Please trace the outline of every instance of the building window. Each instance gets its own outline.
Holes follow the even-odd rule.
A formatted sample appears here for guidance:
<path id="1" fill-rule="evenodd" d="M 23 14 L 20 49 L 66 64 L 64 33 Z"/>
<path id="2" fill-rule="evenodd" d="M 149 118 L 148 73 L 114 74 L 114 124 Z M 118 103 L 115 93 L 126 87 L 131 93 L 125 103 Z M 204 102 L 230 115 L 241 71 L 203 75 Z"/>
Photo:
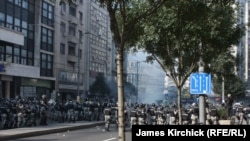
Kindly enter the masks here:
<path id="1" fill-rule="evenodd" d="M 14 58 L 13 62 L 17 64 L 20 64 L 21 60 L 20 59 L 21 55 L 20 57 L 21 53 L 19 52 L 21 51 L 19 46 L 15 46 L 14 49 Z"/>
<path id="2" fill-rule="evenodd" d="M 68 55 L 75 56 L 76 55 L 75 51 L 76 53 L 76 44 L 71 42 L 69 42 L 68 45 Z"/>
<path id="3" fill-rule="evenodd" d="M 0 61 L 4 61 L 5 50 L 5 46 L 1 45 L 0 46 Z"/>
<path id="4" fill-rule="evenodd" d="M 83 13 L 81 12 L 79 12 L 79 19 L 81 24 L 83 24 Z"/>
<path id="5" fill-rule="evenodd" d="M 80 43 L 82 43 L 83 37 L 83 33 L 80 29 L 79 32 L 79 39 Z"/>
<path id="6" fill-rule="evenodd" d="M 54 7 L 50 4 L 44 1 L 43 0 L 42 9 L 42 23 L 47 25 L 53 27 L 54 21 Z"/>
<path id="7" fill-rule="evenodd" d="M 76 65 L 75 64 L 77 63 L 70 61 L 67 62 L 68 67 L 72 69 L 73 70 L 74 70 Z"/>
<path id="8" fill-rule="evenodd" d="M 53 31 L 49 29 L 42 27 L 41 38 L 42 38 L 41 41 L 41 49 L 47 51 L 53 52 Z"/>
<path id="9" fill-rule="evenodd" d="M 80 51 L 78 53 L 78 57 L 82 58 L 82 49 L 77 50 Z"/>
<path id="10" fill-rule="evenodd" d="M 60 31 L 62 35 L 64 35 L 66 31 L 66 24 L 62 22 L 61 21 L 60 27 Z"/>
<path id="11" fill-rule="evenodd" d="M 60 52 L 61 54 L 65 54 L 65 44 L 61 43 L 60 46 Z"/>
<path id="12" fill-rule="evenodd" d="M 48 54 L 41 53 L 40 58 L 41 56 L 40 62 L 41 60 L 40 64 L 40 68 L 41 68 L 40 72 L 41 74 L 39 75 L 44 76 L 48 76 L 52 77 L 53 75 L 53 56 Z"/>
<path id="13" fill-rule="evenodd" d="M 31 66 L 34 65 L 34 24 L 34 12 L 34 0 L 3 0 L 2 2 L 1 0 L 0 11 L 0 25 L 10 29 L 15 30 L 24 34 L 24 45 L 22 46 L 16 45 L 14 44 L 1 41 L 1 47 L 5 47 L 4 52 L 1 52 L 1 59 L 3 59 L 8 62 L 19 64 L 27 65 Z"/>
<path id="14" fill-rule="evenodd" d="M 22 49 L 21 50 L 21 64 L 26 65 L 27 63 L 27 53 L 28 55 L 27 50 L 23 49 Z M 33 58 L 33 57 L 32 56 L 32 58 Z M 31 64 L 32 64 L 32 63 L 31 62 Z"/>
<path id="15" fill-rule="evenodd" d="M 76 17 L 76 7 L 78 7 L 74 4 L 70 4 L 69 9 L 69 14 L 72 16 Z"/>
<path id="16" fill-rule="evenodd" d="M 75 36 L 76 34 L 76 24 L 70 23 L 69 26 L 69 35 L 71 35 Z"/>
<path id="17" fill-rule="evenodd" d="M 8 62 L 12 63 L 13 49 L 13 47 L 9 45 L 7 45 L 6 48 L 6 62 Z"/>
<path id="18" fill-rule="evenodd" d="M 63 2 L 61 4 L 61 13 L 63 16 L 66 12 L 66 4 L 67 3 Z"/>

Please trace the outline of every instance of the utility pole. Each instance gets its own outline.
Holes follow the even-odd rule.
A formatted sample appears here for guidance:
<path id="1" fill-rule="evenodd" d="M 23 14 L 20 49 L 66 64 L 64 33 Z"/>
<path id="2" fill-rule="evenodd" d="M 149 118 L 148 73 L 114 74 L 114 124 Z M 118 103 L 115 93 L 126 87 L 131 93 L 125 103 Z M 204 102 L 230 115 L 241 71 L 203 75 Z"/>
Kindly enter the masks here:
<path id="1" fill-rule="evenodd" d="M 135 90 L 137 90 L 136 93 L 136 102 L 138 102 L 139 88 L 139 61 L 137 61 L 136 64 L 136 69 L 137 67 L 136 71 L 136 75 L 137 79 L 136 84 L 137 89 Z"/>
<path id="2" fill-rule="evenodd" d="M 77 70 L 78 68 L 77 73 L 77 102 L 80 103 L 80 66 L 81 52 L 80 48 L 81 38 L 82 36 L 79 31 L 78 47 L 78 61 Z"/>
<path id="3" fill-rule="evenodd" d="M 225 103 L 225 88 L 224 75 L 222 73 L 222 103 Z"/>
<path id="4" fill-rule="evenodd" d="M 199 94 L 199 123 L 205 125 L 205 119 L 206 121 L 205 116 L 205 94 Z M 199 64 L 199 71 L 200 73 L 204 72 L 204 63 L 202 59 L 200 59 Z"/>

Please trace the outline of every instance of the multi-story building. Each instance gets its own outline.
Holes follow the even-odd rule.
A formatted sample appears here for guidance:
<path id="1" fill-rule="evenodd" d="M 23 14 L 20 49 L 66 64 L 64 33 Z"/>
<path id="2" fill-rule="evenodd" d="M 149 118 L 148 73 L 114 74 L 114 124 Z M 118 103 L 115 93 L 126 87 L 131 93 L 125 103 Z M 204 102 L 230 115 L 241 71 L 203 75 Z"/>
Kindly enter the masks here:
<path id="1" fill-rule="evenodd" d="M 237 56 L 240 62 L 237 67 L 237 74 L 246 84 L 246 94 L 250 95 L 250 83 L 249 64 L 250 66 L 249 57 L 250 59 L 249 50 L 249 38 L 250 40 L 249 33 L 249 10 L 250 12 L 249 1 L 247 0 L 238 0 L 239 4 L 239 10 L 237 11 L 238 23 L 242 25 L 245 25 L 245 31 L 243 36 L 241 39 L 239 44 L 237 48 Z"/>
<path id="2" fill-rule="evenodd" d="M 71 4 L 65 3 L 59 4 L 59 0 L 55 1 L 45 0 L 2 0 L 0 3 L 0 76 L 0 97 L 7 98 L 12 98 L 16 96 L 39 98 L 43 93 L 49 97 L 64 102 L 68 99 L 76 99 L 77 96 L 84 97 L 88 93 L 89 87 L 93 82 L 98 73 L 102 73 L 107 80 L 111 78 L 112 56 L 112 45 L 111 34 L 109 28 L 109 17 L 107 11 L 99 6 L 94 0 L 74 0 Z"/>
<path id="3" fill-rule="evenodd" d="M 0 85 L 0 97 L 7 98 L 11 98 L 19 95 L 27 97 L 33 97 L 38 96 L 42 94 L 49 94 L 54 88 L 54 82 L 55 78 L 53 74 L 53 43 L 46 42 L 46 43 L 40 41 L 39 29 L 40 31 L 43 26 L 53 28 L 53 16 L 49 16 L 49 10 L 44 7 L 46 4 L 43 5 L 44 10 L 43 14 L 38 16 L 43 18 L 40 20 L 40 24 L 37 24 L 38 7 L 40 2 L 32 0 L 2 0 L 0 3 L 0 50 L 1 70 L 0 74 L 1 78 Z M 46 34 L 47 40 L 53 38 L 53 33 L 51 34 Z M 53 9 L 53 7 L 49 7 Z"/>

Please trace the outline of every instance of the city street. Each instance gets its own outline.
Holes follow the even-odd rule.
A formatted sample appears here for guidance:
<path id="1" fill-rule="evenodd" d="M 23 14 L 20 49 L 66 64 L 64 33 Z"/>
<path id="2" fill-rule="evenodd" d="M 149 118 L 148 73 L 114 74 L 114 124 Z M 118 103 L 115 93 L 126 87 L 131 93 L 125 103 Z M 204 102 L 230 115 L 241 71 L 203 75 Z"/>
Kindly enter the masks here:
<path id="1" fill-rule="evenodd" d="M 58 133 L 55 133 L 46 135 L 31 137 L 27 138 L 15 139 L 15 141 L 54 141 L 58 140 L 63 141 L 117 141 L 118 139 L 118 130 L 117 130 L 113 127 L 109 128 L 112 130 L 108 132 L 104 131 L 104 126 L 97 126 L 95 127 L 86 129 L 70 131 Z M 126 131 L 126 141 L 131 141 L 132 139 L 130 130 Z"/>

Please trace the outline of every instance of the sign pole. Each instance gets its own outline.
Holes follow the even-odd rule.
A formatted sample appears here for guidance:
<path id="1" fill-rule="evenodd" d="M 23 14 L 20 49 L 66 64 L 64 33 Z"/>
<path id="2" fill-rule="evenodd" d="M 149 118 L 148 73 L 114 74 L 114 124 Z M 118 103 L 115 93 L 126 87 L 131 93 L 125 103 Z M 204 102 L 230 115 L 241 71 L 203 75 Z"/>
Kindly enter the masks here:
<path id="1" fill-rule="evenodd" d="M 205 125 L 205 94 L 201 94 L 203 93 L 199 94 L 199 124 Z M 204 63 L 201 59 L 199 62 L 199 72 L 204 72 Z"/>

